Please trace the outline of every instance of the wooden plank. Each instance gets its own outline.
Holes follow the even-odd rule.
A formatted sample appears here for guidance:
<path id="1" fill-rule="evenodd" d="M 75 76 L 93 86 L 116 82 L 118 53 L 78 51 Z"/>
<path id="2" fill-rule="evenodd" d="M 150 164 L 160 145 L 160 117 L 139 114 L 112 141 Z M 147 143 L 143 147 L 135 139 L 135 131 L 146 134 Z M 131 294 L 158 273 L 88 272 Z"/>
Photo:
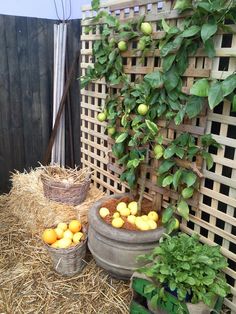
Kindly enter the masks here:
<path id="1" fill-rule="evenodd" d="M 208 189 L 201 186 L 200 191 L 203 195 L 206 195 L 212 198 L 222 202 L 223 203 L 228 204 L 232 206 L 236 207 L 236 199 L 231 198 L 223 194 L 212 190 L 213 189 Z"/>
<path id="2" fill-rule="evenodd" d="M 7 16 L 5 18 L 5 31 L 7 52 L 8 68 L 9 90 L 9 101 L 8 105 L 10 106 L 10 124 L 9 126 L 11 130 L 11 137 L 10 141 L 11 145 L 11 157 L 14 161 L 13 166 L 14 168 L 22 170 L 22 166 L 24 163 L 24 152 L 21 147 L 24 147 L 24 138 L 22 133 L 23 125 L 23 119 L 21 103 L 20 101 L 21 97 L 21 89 L 19 77 L 20 77 L 19 66 L 19 61 L 16 48 L 17 37 L 16 26 L 16 18 L 12 16 L 9 20 Z"/>
<path id="3" fill-rule="evenodd" d="M 224 176 L 221 175 L 223 174 L 218 174 L 211 172 L 207 170 L 203 170 L 203 172 L 204 176 L 212 180 L 223 184 L 227 186 L 229 186 L 229 184 L 232 188 L 236 188 L 236 179 L 232 179 L 232 178 L 229 180 L 230 179 Z"/>
<path id="4" fill-rule="evenodd" d="M 223 221 L 228 223 L 232 225 L 236 225 L 236 218 L 230 216 L 224 213 L 217 209 L 215 209 L 201 202 L 199 202 L 199 210 L 200 208 L 202 212 L 203 211 L 213 216 L 222 220 Z"/>
<path id="5" fill-rule="evenodd" d="M 0 45 L 0 52 L 1 56 L 0 61 L 0 118 L 0 172 L 1 176 L 0 185 L 0 192 L 8 192 L 8 176 L 9 176 L 8 172 L 12 169 L 11 146 L 11 136 L 9 131 L 10 129 L 10 118 L 11 114 L 10 109 L 9 80 L 8 58 L 7 53 L 6 36 L 5 27 L 7 27 L 7 22 L 5 25 L 5 21 L 4 16 L 0 15 L 0 37 L 2 41 L 2 45 Z"/>

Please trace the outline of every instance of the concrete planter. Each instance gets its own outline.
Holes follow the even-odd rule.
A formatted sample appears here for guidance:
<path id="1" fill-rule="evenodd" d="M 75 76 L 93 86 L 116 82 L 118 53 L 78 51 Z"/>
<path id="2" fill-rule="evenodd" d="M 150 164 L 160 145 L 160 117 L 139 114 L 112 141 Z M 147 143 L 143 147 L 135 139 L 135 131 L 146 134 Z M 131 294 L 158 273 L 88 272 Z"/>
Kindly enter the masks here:
<path id="1" fill-rule="evenodd" d="M 136 268 L 140 267 L 142 265 L 136 261 L 137 256 L 148 253 L 157 246 L 160 238 L 165 231 L 165 227 L 159 227 L 158 229 L 149 231 L 131 231 L 123 229 L 116 229 L 103 221 L 99 215 L 99 209 L 104 202 L 112 198 L 120 198 L 124 196 L 128 196 L 128 194 L 115 194 L 115 195 L 103 198 L 99 201 L 95 203 L 89 212 L 88 246 L 98 265 L 103 268 L 114 277 L 121 279 L 129 279 L 132 275 Z"/>

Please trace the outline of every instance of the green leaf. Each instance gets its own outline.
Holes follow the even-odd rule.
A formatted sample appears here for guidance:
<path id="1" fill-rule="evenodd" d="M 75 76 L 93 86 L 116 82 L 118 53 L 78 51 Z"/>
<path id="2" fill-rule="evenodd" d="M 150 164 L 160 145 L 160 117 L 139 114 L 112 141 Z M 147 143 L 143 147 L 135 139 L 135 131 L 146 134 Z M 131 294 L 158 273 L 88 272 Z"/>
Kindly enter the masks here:
<path id="1" fill-rule="evenodd" d="M 185 107 L 181 109 L 180 109 L 174 119 L 174 121 L 176 125 L 180 125 L 182 123 L 185 113 L 186 109 Z"/>
<path id="2" fill-rule="evenodd" d="M 192 0 L 177 0 L 175 4 L 174 9 L 176 9 L 180 11 L 184 11 L 184 10 L 192 8 Z"/>
<path id="3" fill-rule="evenodd" d="M 223 94 L 222 83 L 217 81 L 212 83 L 209 90 L 208 97 L 209 107 L 212 109 L 214 109 L 224 98 Z"/>
<path id="4" fill-rule="evenodd" d="M 220 296 L 225 297 L 226 295 L 225 289 L 224 289 L 218 285 L 216 284 L 214 284 L 211 288 L 212 291 L 216 293 L 216 294 Z"/>
<path id="5" fill-rule="evenodd" d="M 167 72 L 171 67 L 176 57 L 176 55 L 175 54 L 171 54 L 163 58 L 163 68 L 164 72 Z"/>
<path id="6" fill-rule="evenodd" d="M 208 96 L 209 88 L 209 83 L 207 79 L 203 78 L 204 79 L 197 80 L 194 84 L 190 89 L 190 94 L 193 95 L 201 97 L 206 97 Z"/>
<path id="7" fill-rule="evenodd" d="M 157 304 L 159 297 L 158 293 L 157 295 L 156 293 L 153 297 L 152 295 L 151 302 L 150 300 L 151 306 L 155 309 L 157 309 Z"/>
<path id="8" fill-rule="evenodd" d="M 187 203 L 185 202 L 187 201 L 182 200 L 178 203 L 177 208 L 177 210 L 182 217 L 186 220 L 189 221 L 189 207 Z"/>
<path id="9" fill-rule="evenodd" d="M 156 286 L 153 284 L 147 284 L 144 288 L 144 294 L 148 294 L 151 293 L 156 290 Z"/>
<path id="10" fill-rule="evenodd" d="M 165 87 L 168 92 L 172 91 L 173 89 L 177 87 L 178 83 L 179 83 L 180 77 L 175 67 L 172 67 L 170 70 L 165 73 L 164 78 L 164 83 Z"/>
<path id="11" fill-rule="evenodd" d="M 112 147 L 112 152 L 115 157 L 120 158 L 124 152 L 125 151 L 125 147 L 124 143 L 115 143 Z"/>
<path id="12" fill-rule="evenodd" d="M 207 165 L 207 169 L 210 170 L 212 167 L 214 163 L 212 155 L 208 152 L 204 151 L 203 150 L 202 155 L 203 159 L 205 160 Z"/>
<path id="13" fill-rule="evenodd" d="M 199 115 L 202 110 L 204 103 L 204 98 L 196 96 L 190 96 L 186 104 L 186 113 L 190 119 L 191 119 Z"/>
<path id="14" fill-rule="evenodd" d="M 232 105 L 232 111 L 235 112 L 236 112 L 236 95 L 234 95 Z"/>
<path id="15" fill-rule="evenodd" d="M 217 32 L 217 24 L 203 24 L 201 31 L 201 37 L 204 43 L 212 36 Z"/>
<path id="16" fill-rule="evenodd" d="M 161 174 L 162 174 L 170 170 L 170 167 L 171 169 L 174 164 L 175 166 L 175 162 L 174 161 L 166 160 L 164 161 L 163 161 L 158 170 L 158 173 Z"/>
<path id="17" fill-rule="evenodd" d="M 214 58 L 216 53 L 215 51 L 213 39 L 211 38 L 210 38 L 205 42 L 204 47 L 204 49 L 207 54 L 209 58 Z"/>
<path id="18" fill-rule="evenodd" d="M 172 272 L 171 271 L 167 265 L 164 265 L 160 267 L 160 273 L 164 275 L 168 275 Z"/>
<path id="19" fill-rule="evenodd" d="M 164 19 L 162 19 L 161 24 L 162 22 L 162 26 L 165 32 L 168 33 L 170 29 L 170 27 Z"/>
<path id="20" fill-rule="evenodd" d="M 173 180 L 173 175 L 169 175 L 163 180 L 162 185 L 164 187 L 165 187 L 171 184 Z"/>
<path id="21" fill-rule="evenodd" d="M 217 148 L 220 148 L 221 146 L 212 136 L 212 134 L 205 134 L 201 136 L 200 139 L 202 146 L 206 147 L 210 147 L 208 146 L 212 145 Z"/>
<path id="22" fill-rule="evenodd" d="M 107 15 L 104 22 L 108 24 L 110 28 L 111 27 L 115 27 L 119 25 L 119 20 L 115 17 L 111 15 Z"/>
<path id="23" fill-rule="evenodd" d="M 136 168 L 139 166 L 140 162 L 140 160 L 138 159 L 133 159 L 129 160 L 127 164 L 127 168 L 133 168 L 131 167 Z"/>
<path id="24" fill-rule="evenodd" d="M 100 6 L 100 0 L 92 0 L 91 3 L 92 8 L 94 11 L 98 11 L 98 10 Z"/>
<path id="25" fill-rule="evenodd" d="M 133 126 L 131 127 L 134 127 L 140 123 L 143 119 L 143 117 L 138 115 L 139 116 L 136 116 L 133 120 L 131 125 Z"/>
<path id="26" fill-rule="evenodd" d="M 160 71 L 155 71 L 153 72 L 152 72 L 144 76 L 144 81 L 148 82 L 152 88 L 159 88 L 163 86 L 163 82 L 162 75 Z"/>
<path id="27" fill-rule="evenodd" d="M 174 145 L 173 145 L 169 146 L 169 147 L 165 149 L 164 153 L 163 157 L 164 155 L 164 159 L 168 159 L 174 155 L 176 150 L 176 146 Z"/>
<path id="28" fill-rule="evenodd" d="M 109 55 L 109 62 L 112 63 L 115 61 L 118 53 L 117 49 L 114 49 Z"/>
<path id="29" fill-rule="evenodd" d="M 160 52 L 161 57 L 165 57 L 166 56 L 170 53 L 176 52 L 180 47 L 182 43 L 183 39 L 182 37 L 177 37 L 173 40 L 175 41 L 167 42 L 161 49 L 161 54 Z"/>
<path id="30" fill-rule="evenodd" d="M 194 190 L 193 188 L 189 187 L 185 188 L 184 188 L 181 193 L 184 199 L 188 199 L 192 197 Z"/>
<path id="31" fill-rule="evenodd" d="M 134 172 L 131 168 L 131 170 L 127 172 L 126 176 L 126 180 L 129 186 L 129 187 L 133 188 L 135 185 L 136 181 L 136 177 Z"/>
<path id="32" fill-rule="evenodd" d="M 197 177 L 195 173 L 188 171 L 190 172 L 184 171 L 186 172 L 183 172 L 182 176 L 182 180 L 185 184 L 186 182 L 187 187 L 193 186 L 197 179 Z"/>
<path id="33" fill-rule="evenodd" d="M 190 285 L 192 285 L 192 286 L 196 284 L 194 283 L 196 283 L 194 278 L 193 277 L 189 277 L 184 281 Z"/>
<path id="34" fill-rule="evenodd" d="M 180 159 L 182 159 L 185 153 L 184 149 L 180 147 L 177 147 L 175 153 Z"/>
<path id="35" fill-rule="evenodd" d="M 191 37 L 195 35 L 200 31 L 200 27 L 196 25 L 194 25 L 190 27 L 184 31 L 182 31 L 184 32 L 180 35 L 185 38 Z"/>
<path id="36" fill-rule="evenodd" d="M 170 290 L 173 291 L 177 288 L 176 282 L 174 281 L 170 281 L 169 286 Z"/>
<path id="37" fill-rule="evenodd" d="M 175 190 L 177 190 L 178 185 L 181 177 L 182 176 L 182 172 L 184 172 L 180 169 L 178 169 L 175 173 L 173 177 L 173 185 Z"/>
<path id="38" fill-rule="evenodd" d="M 162 218 L 162 223 L 165 224 L 170 220 L 174 212 L 174 207 L 170 206 L 169 206 L 163 211 Z"/>
<path id="39" fill-rule="evenodd" d="M 149 130 L 150 130 L 153 135 L 156 135 L 158 133 L 158 129 L 157 125 L 153 122 L 149 120 L 145 120 L 145 122 Z"/>
<path id="40" fill-rule="evenodd" d="M 224 80 L 223 80 L 221 84 L 222 84 L 223 95 L 224 97 L 232 93 L 236 88 L 236 74 L 233 74 L 229 76 Z"/>
<path id="41" fill-rule="evenodd" d="M 121 133 L 116 139 L 116 143 L 120 143 L 124 141 L 128 136 L 129 135 L 126 131 L 125 133 Z"/>

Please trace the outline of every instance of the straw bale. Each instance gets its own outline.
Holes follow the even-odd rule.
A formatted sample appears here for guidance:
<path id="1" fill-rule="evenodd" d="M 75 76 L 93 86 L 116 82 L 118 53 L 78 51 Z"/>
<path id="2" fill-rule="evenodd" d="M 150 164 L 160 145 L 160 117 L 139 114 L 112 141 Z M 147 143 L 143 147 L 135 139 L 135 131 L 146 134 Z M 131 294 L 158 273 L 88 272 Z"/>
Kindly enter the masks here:
<path id="1" fill-rule="evenodd" d="M 77 218 L 81 220 L 83 224 L 87 224 L 87 211 L 92 204 L 103 196 L 103 192 L 91 186 L 91 187 L 84 202 L 78 206 L 69 205 L 52 201 L 44 197 L 43 187 L 40 176 L 44 170 L 41 166 L 33 170 L 32 169 L 29 173 L 25 172 L 24 173 L 16 172 L 12 175 L 12 187 L 7 201 L 8 205 L 11 209 L 12 213 L 18 217 L 22 223 L 24 223 L 32 233 L 41 233 L 45 227 L 50 227 L 60 222 L 66 222 L 72 219 Z"/>
<path id="2" fill-rule="evenodd" d="M 0 197 L 0 219 L 1 223 L 0 234 L 0 313 L 13 314 L 37 314 L 41 313 L 66 314 L 72 313 L 87 314 L 93 313 L 100 314 L 124 314 L 129 313 L 129 304 L 131 297 L 131 292 L 129 288 L 129 284 L 111 279 L 103 270 L 97 267 L 93 259 L 89 255 L 86 257 L 87 265 L 81 273 L 71 278 L 62 277 L 54 272 L 49 256 L 39 236 L 30 234 L 26 225 L 22 223 L 20 219 L 13 215 L 11 205 L 14 204 L 14 212 L 16 205 L 14 202 L 7 201 L 5 197 Z M 9 198 L 13 197 L 11 192 Z M 31 188 L 27 186 L 26 190 Z"/>

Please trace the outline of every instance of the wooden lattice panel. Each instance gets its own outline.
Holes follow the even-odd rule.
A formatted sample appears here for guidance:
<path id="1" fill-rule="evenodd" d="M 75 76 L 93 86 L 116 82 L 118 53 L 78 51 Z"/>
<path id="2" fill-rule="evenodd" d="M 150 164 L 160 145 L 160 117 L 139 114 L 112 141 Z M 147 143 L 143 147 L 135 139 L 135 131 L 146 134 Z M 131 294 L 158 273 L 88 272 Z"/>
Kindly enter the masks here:
<path id="1" fill-rule="evenodd" d="M 189 132 L 197 138 L 204 133 L 212 133 L 217 141 L 221 143 L 223 148 L 216 151 L 209 151 L 213 154 L 214 166 L 211 171 L 203 170 L 205 178 L 201 185 L 200 194 L 188 202 L 191 207 L 190 223 L 182 222 L 181 229 L 188 233 L 196 232 L 200 234 L 203 242 L 212 244 L 217 243 L 221 245 L 223 254 L 228 258 L 229 266 L 226 272 L 230 284 L 233 297 L 225 300 L 225 304 L 232 310 L 236 312 L 236 279 L 235 264 L 236 260 L 235 251 L 236 240 L 235 236 L 236 226 L 235 210 L 236 204 L 236 178 L 235 171 L 236 165 L 234 161 L 236 144 L 236 117 L 231 113 L 229 102 L 224 102 L 212 112 L 207 113 L 205 108 L 200 117 L 192 120 L 185 119 L 184 124 L 178 127 L 172 123 L 165 128 L 165 121 L 159 121 L 166 143 L 183 132 Z M 104 133 L 106 124 L 97 121 L 96 117 L 105 103 L 108 91 L 105 82 L 101 80 L 93 83 L 81 91 L 82 98 L 81 100 L 82 164 L 94 170 L 93 179 L 94 184 L 108 193 L 125 192 L 129 190 L 126 184 L 120 182 L 119 177 L 122 170 L 118 166 L 115 158 L 111 155 L 112 140 Z M 189 66 L 184 75 L 184 83 L 183 90 L 187 93 L 196 78 L 210 77 L 215 78 L 224 78 L 236 71 L 236 60 L 235 56 L 236 36 L 228 34 L 220 34 L 215 37 L 216 57 L 213 61 L 208 59 L 200 48 L 194 57 L 189 58 Z M 164 35 L 158 28 L 157 22 L 163 18 L 167 19 L 170 25 L 180 25 L 183 19 L 178 16 L 177 11 L 172 10 L 173 2 L 154 1 L 150 0 L 132 1 L 119 0 L 107 3 L 102 7 L 125 21 L 141 15 L 146 15 L 146 20 L 153 24 L 154 38 L 160 38 Z M 128 51 L 123 53 L 125 73 L 129 75 L 132 81 L 142 77 L 148 73 L 161 68 L 158 50 L 148 56 L 141 62 L 140 57 L 134 52 L 135 42 L 130 42 Z M 152 159 L 149 165 L 146 183 L 145 196 L 163 207 L 167 206 L 171 199 L 177 199 L 177 194 L 172 191 L 158 187 L 156 183 L 156 170 L 159 161 Z M 92 52 L 93 42 L 100 38 L 100 29 L 97 25 L 87 36 L 84 30 L 89 21 L 85 19 L 82 23 L 82 34 L 81 67 L 83 76 L 86 72 L 86 68 L 93 63 Z M 90 5 L 83 8 L 84 18 L 93 16 Z M 198 160 L 198 166 L 202 168 L 202 161 Z M 118 91 L 113 89 L 113 94 Z"/>

